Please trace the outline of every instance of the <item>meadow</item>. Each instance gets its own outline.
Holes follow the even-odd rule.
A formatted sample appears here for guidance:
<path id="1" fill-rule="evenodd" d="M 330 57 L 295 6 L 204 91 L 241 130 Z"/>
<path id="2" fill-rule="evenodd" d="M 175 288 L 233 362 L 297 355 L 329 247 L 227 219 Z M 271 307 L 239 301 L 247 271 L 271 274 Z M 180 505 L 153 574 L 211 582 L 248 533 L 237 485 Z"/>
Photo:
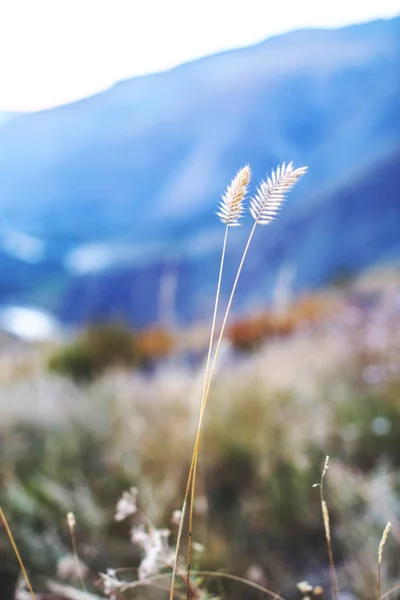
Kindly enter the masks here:
<path id="1" fill-rule="evenodd" d="M 329 508 L 334 556 L 340 591 L 364 599 L 377 597 L 377 551 L 384 527 L 389 520 L 392 525 L 382 565 L 382 579 L 385 592 L 396 584 L 399 564 L 396 546 L 400 539 L 399 509 L 400 371 L 400 278 L 396 269 L 381 269 L 290 304 L 284 310 L 256 316 L 266 324 L 263 337 L 254 336 L 254 316 L 233 321 L 222 351 L 207 411 L 199 461 L 193 539 L 205 548 L 196 558 L 196 567 L 206 571 L 222 570 L 260 583 L 288 598 L 298 596 L 297 583 L 305 579 L 329 592 L 329 562 L 318 487 L 325 456 L 330 455 L 330 465 L 325 478 L 325 497 Z M 75 513 L 78 556 L 85 565 L 86 581 L 92 593 L 102 593 L 98 573 L 113 568 L 138 568 L 141 549 L 130 541 L 128 523 L 114 521 L 114 508 L 123 491 L 135 486 L 139 489 L 139 507 L 157 526 L 170 528 L 172 537 L 177 535 L 170 516 L 181 506 L 198 419 L 202 365 L 186 360 L 188 349 L 206 350 L 206 326 L 175 334 L 174 346 L 149 369 L 113 365 L 91 381 L 82 383 L 49 370 L 49 360 L 61 349 L 53 346 L 25 347 L 4 339 L 1 360 L 1 454 L 0 459 L 1 503 L 37 591 L 45 589 L 49 579 L 79 588 L 76 569 L 71 568 L 71 542 L 66 513 Z M 216 597 L 259 597 L 259 593 L 241 583 L 208 577 L 204 585 Z M 15 570 L 15 561 L 4 534 L 0 535 L 0 549 L 7 569 Z M 131 590 L 140 597 L 150 591 Z"/>

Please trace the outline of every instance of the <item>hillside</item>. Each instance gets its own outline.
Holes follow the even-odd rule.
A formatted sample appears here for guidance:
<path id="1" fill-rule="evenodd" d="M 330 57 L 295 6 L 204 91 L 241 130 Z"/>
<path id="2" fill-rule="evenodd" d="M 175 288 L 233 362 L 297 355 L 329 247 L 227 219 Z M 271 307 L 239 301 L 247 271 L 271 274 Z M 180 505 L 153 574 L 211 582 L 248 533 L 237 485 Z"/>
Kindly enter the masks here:
<path id="1" fill-rule="evenodd" d="M 0 127 L 4 126 L 4 125 L 24 116 L 24 113 L 13 112 L 9 111 L 0 111 Z"/>
<path id="2" fill-rule="evenodd" d="M 292 293 L 299 293 L 348 276 L 352 276 L 377 263 L 400 261 L 400 239 L 398 233 L 400 218 L 400 206 L 398 192 L 400 188 L 400 150 L 372 166 L 368 174 L 362 172 L 333 192 L 322 197 L 321 202 L 308 205 L 300 210 L 284 210 L 279 221 L 268 227 L 260 227 L 254 239 L 236 295 L 234 311 L 246 311 L 272 301 L 278 285 L 285 280 Z M 178 323 L 196 319 L 206 319 L 211 314 L 223 234 L 221 225 L 217 244 L 213 239 L 207 250 L 191 255 L 189 249 L 179 261 L 173 255 L 150 265 L 115 268 L 110 272 L 91 273 L 77 277 L 66 296 L 60 310 L 61 319 L 70 322 L 84 322 L 90 319 L 114 318 L 128 315 L 136 323 L 150 324 L 160 317 L 160 280 L 175 275 L 176 290 L 173 320 Z M 241 235 L 231 236 L 231 245 L 226 264 L 222 298 L 227 300 L 248 232 L 248 228 L 242 227 Z"/>
<path id="3" fill-rule="evenodd" d="M 332 30 L 306 30 L 275 37 L 255 46 L 202 59 L 167 72 L 124 81 L 105 92 L 76 103 L 35 114 L 5 124 L 0 131 L 0 263 L 3 274 L 0 295 L 1 303 L 30 302 L 49 308 L 68 321 L 120 313 L 141 324 L 156 319 L 161 273 L 165 273 L 165 261 L 181 272 L 178 283 L 185 295 L 182 318 L 192 318 L 208 311 L 214 276 L 214 258 L 221 234 L 213 213 L 217 201 L 235 170 L 248 161 L 252 165 L 255 181 L 284 159 L 310 166 L 309 175 L 293 194 L 280 221 L 269 228 L 268 236 L 259 236 L 247 274 L 250 279 L 257 272 L 258 294 L 241 298 L 244 305 L 267 297 L 281 266 L 296 261 L 295 288 L 321 284 L 340 270 L 356 270 L 386 256 L 398 257 L 398 242 L 392 232 L 393 220 L 380 216 L 378 229 L 376 218 L 379 207 L 365 199 L 368 181 L 384 181 L 388 192 L 381 200 L 398 212 L 395 194 L 398 181 L 395 165 L 400 149 L 399 67 L 400 51 L 400 18 Z M 359 210 L 364 201 L 367 205 L 360 230 Z M 339 245 L 335 237 L 344 229 L 347 237 Z M 364 251 L 371 236 L 375 242 Z"/>

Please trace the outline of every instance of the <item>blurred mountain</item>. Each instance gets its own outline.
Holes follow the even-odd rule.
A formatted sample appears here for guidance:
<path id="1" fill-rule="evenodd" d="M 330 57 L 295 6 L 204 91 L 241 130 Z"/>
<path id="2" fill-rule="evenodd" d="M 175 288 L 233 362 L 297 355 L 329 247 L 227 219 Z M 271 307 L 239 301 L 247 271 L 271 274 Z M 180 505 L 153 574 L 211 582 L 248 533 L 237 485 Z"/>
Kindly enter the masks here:
<path id="1" fill-rule="evenodd" d="M 8 123 L 24 116 L 27 113 L 21 113 L 9 111 L 0 111 L 0 127 L 1 127 L 7 123 Z"/>
<path id="2" fill-rule="evenodd" d="M 394 225 L 400 220 L 398 168 L 400 155 L 400 18 L 331 30 L 303 30 L 272 38 L 253 47 L 222 53 L 161 73 L 124 81 L 107 91 L 75 103 L 8 122 L 0 130 L 0 264 L 3 275 L 0 287 L 0 301 L 7 303 L 31 303 L 54 310 L 63 320 L 74 322 L 121 315 L 143 325 L 158 317 L 160 289 L 178 289 L 175 311 L 183 320 L 209 314 L 222 231 L 213 214 L 218 198 L 237 169 L 245 163 L 251 163 L 255 182 L 283 160 L 309 165 L 309 172 L 290 198 L 279 220 L 257 235 L 246 268 L 238 308 L 267 300 L 278 281 L 288 273 L 293 290 L 320 285 L 341 273 L 357 271 L 379 260 L 400 258 L 400 248 Z M 229 290 L 245 232 L 243 227 L 232 239 L 233 245 L 227 265 L 225 296 Z"/>
<path id="3" fill-rule="evenodd" d="M 400 149 L 372 167 L 368 174 L 362 172 L 322 199 L 300 210 L 288 209 L 274 225 L 259 228 L 255 235 L 237 291 L 234 308 L 248 311 L 274 301 L 280 289 L 286 285 L 291 293 L 297 293 L 310 289 L 315 289 L 327 283 L 340 282 L 376 264 L 400 260 L 400 238 L 399 234 L 400 212 L 399 196 L 400 182 Z M 134 315 L 138 323 L 152 323 L 160 317 L 160 288 L 171 279 L 176 290 L 172 320 L 183 322 L 208 317 L 212 312 L 223 233 L 221 228 L 217 245 L 211 239 L 208 249 L 196 255 L 189 250 L 179 258 L 172 256 L 148 265 L 115 268 L 105 276 L 103 272 L 87 274 L 76 279 L 69 289 L 59 313 L 66 322 L 84 322 L 91 318 L 95 319 L 122 317 L 127 314 Z M 243 227 L 240 235 L 231 235 L 230 254 L 225 266 L 225 283 L 222 287 L 222 300 L 227 301 L 246 240 Z"/>

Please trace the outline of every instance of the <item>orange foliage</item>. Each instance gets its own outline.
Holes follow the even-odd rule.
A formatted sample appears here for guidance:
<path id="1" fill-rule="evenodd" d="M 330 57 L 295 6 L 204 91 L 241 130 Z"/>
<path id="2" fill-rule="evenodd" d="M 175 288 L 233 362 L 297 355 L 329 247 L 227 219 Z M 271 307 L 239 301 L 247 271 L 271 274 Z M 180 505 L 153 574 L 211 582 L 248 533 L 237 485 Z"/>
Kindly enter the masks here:
<path id="1" fill-rule="evenodd" d="M 151 360 L 156 360 L 168 356 L 172 351 L 174 347 L 174 341 L 170 333 L 158 327 L 155 327 L 150 329 L 143 331 L 137 335 L 137 346 L 144 359 Z"/>
<path id="2" fill-rule="evenodd" d="M 252 350 L 258 347 L 266 339 L 274 337 L 283 337 L 291 334 L 296 330 L 303 326 L 315 325 L 323 319 L 332 309 L 331 302 L 323 296 L 309 295 L 301 298 L 283 312 L 273 310 L 251 317 L 238 320 L 229 327 L 227 334 L 228 338 L 235 347 L 242 350 Z"/>

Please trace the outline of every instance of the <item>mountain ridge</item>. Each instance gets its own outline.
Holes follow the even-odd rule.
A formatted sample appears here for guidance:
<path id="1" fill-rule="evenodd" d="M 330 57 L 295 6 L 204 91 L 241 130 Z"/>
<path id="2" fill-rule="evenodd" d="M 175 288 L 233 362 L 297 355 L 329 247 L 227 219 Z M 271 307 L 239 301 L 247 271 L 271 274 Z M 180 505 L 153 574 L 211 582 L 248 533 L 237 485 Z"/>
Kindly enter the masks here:
<path id="1" fill-rule="evenodd" d="M 124 81 L 85 100 L 33 114 L 5 125 L 0 131 L 0 260 L 5 276 L 0 293 L 0 300 L 38 301 L 69 319 L 68 300 L 90 275 L 69 268 L 71 255 L 79 259 L 79 249 L 92 249 L 93 277 L 102 282 L 99 303 L 108 309 L 107 282 L 117 278 L 119 260 L 134 265 L 134 247 L 159 247 L 159 255 L 146 266 L 138 266 L 139 277 L 132 275 L 138 287 L 141 278 L 160 278 L 165 256 L 187 256 L 188 280 L 195 289 L 184 293 L 194 301 L 191 317 L 196 314 L 196 290 L 211 289 L 206 265 L 186 249 L 195 249 L 200 239 L 214 240 L 219 226 L 213 215 L 219 198 L 234 173 L 245 163 L 251 163 L 255 183 L 284 160 L 309 165 L 309 174 L 294 191 L 277 224 L 271 230 L 271 238 L 278 247 L 285 243 L 285 228 L 290 221 L 301 223 L 305 213 L 331 204 L 336 195 L 356 178 L 368 178 L 374 165 L 385 165 L 400 147 L 400 76 L 400 18 L 329 30 L 303 30 L 270 38 L 253 46 L 203 58 L 160 73 Z M 316 271 L 310 256 L 302 267 L 298 288 L 311 280 L 307 273 Z M 20 258 L 41 243 L 43 251 L 35 264 L 28 264 Z M 142 308 L 138 312 L 138 321 L 149 322 Z M 331 271 L 328 259 L 324 278 Z M 126 299 L 125 312 L 132 312 Z M 324 281 L 323 274 L 314 281 Z M 100 253 L 104 251 L 102 269 Z"/>

